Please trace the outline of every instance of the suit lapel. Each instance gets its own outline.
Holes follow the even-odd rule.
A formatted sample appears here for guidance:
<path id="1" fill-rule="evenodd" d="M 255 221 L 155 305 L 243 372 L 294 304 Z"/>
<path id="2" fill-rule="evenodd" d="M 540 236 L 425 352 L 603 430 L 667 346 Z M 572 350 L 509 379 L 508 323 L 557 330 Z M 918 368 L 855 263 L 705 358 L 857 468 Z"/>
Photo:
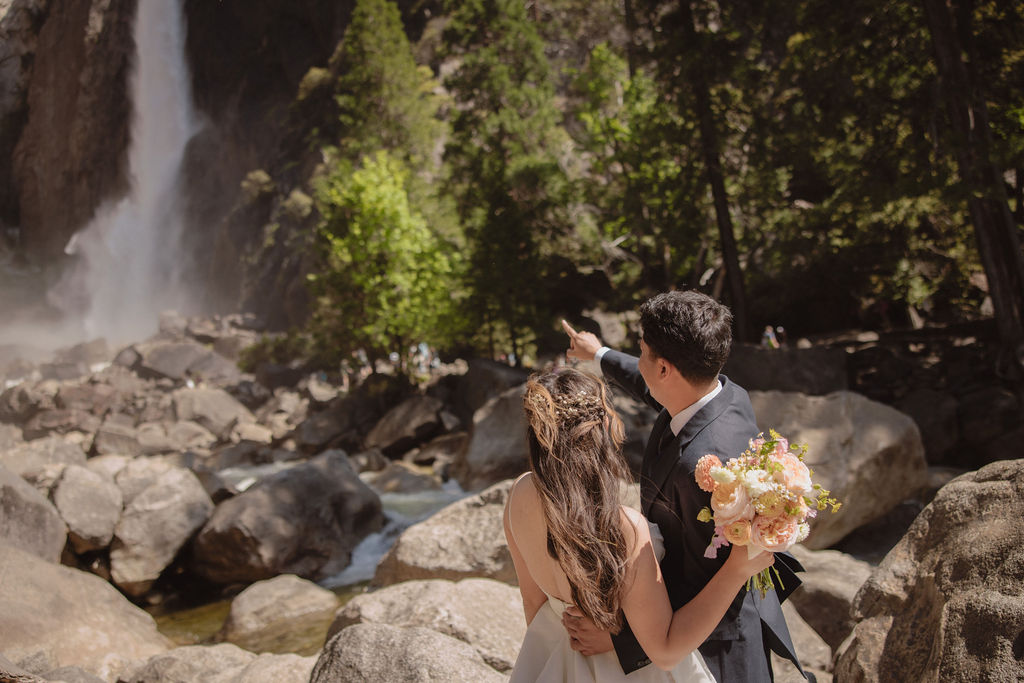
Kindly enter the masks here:
<path id="1" fill-rule="evenodd" d="M 646 450 L 644 461 L 644 481 L 641 487 L 642 512 L 649 517 L 651 505 L 657 493 L 663 489 L 669 476 L 680 459 L 681 454 L 693 439 L 728 408 L 732 400 L 732 386 L 724 376 L 720 376 L 723 387 L 717 396 L 699 410 L 684 426 L 680 433 L 673 438 L 661 438 L 666 430 L 671 434 L 669 425 L 671 418 L 666 411 L 662 411 L 652 430 L 651 439 Z M 723 461 L 738 454 L 717 454 Z"/>

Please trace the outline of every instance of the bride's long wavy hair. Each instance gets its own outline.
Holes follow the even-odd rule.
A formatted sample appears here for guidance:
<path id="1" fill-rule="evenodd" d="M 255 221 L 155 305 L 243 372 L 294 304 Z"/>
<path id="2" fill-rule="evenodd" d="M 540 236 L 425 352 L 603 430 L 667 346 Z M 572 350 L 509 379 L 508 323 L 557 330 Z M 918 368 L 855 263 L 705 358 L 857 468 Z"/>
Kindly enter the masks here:
<path id="1" fill-rule="evenodd" d="M 535 375 L 527 381 L 524 403 L 527 418 L 530 459 L 548 528 L 548 551 L 557 561 L 568 579 L 573 603 L 600 628 L 616 633 L 621 627 L 620 606 L 625 579 L 630 539 L 625 539 L 620 518 L 620 481 L 629 477 L 630 473 L 621 453 L 624 431 L 622 422 L 612 405 L 605 384 L 595 376 L 570 369 L 564 369 L 557 372 Z"/>

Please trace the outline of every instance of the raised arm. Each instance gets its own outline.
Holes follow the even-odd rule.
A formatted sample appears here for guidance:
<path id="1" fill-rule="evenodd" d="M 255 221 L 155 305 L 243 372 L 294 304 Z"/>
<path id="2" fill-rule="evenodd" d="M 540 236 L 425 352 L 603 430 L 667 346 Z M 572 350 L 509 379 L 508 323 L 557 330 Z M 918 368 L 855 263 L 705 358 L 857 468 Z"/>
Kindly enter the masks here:
<path id="1" fill-rule="evenodd" d="M 773 556 L 768 552 L 748 561 L 746 548 L 735 548 L 721 568 L 692 600 L 673 612 L 670 605 L 667 592 L 651 542 L 649 529 L 644 522 L 636 525 L 639 545 L 632 560 L 626 590 L 622 603 L 623 610 L 633 632 L 644 651 L 654 664 L 663 669 L 669 670 L 701 645 L 719 623 L 738 592 L 745 584 L 748 578 L 772 564 Z"/>
<path id="2" fill-rule="evenodd" d="M 634 356 L 609 348 L 600 359 L 600 366 L 602 373 L 636 399 L 646 403 L 656 409 L 662 408 L 651 396 L 638 368 L 638 359 Z M 566 353 L 567 357 L 587 361 L 593 360 L 602 346 L 600 339 L 592 333 L 577 331 L 563 319 L 562 326 L 569 338 L 569 348 Z"/>

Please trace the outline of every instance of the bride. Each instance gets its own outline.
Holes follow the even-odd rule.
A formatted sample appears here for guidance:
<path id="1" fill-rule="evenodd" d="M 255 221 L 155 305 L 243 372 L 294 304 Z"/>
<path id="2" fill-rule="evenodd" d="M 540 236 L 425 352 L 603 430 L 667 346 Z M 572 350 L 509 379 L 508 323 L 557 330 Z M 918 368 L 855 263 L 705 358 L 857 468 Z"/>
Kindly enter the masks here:
<path id="1" fill-rule="evenodd" d="M 601 380 L 576 370 L 563 370 L 530 378 L 523 401 L 527 417 L 531 470 L 517 479 L 508 496 L 503 524 L 519 582 L 528 629 L 511 677 L 512 683 L 532 681 L 683 681 L 690 683 L 714 680 L 696 649 L 712 631 L 748 578 L 772 564 L 774 557 L 766 552 L 750 560 L 745 552 L 733 552 L 715 576 L 694 599 L 673 613 L 659 566 L 661 535 L 640 513 L 620 505 L 619 484 L 630 476 L 620 451 L 624 429 Z M 613 651 L 587 657 L 573 650 L 560 617 L 571 604 L 602 629 L 617 632 L 625 619 L 655 666 L 646 666 L 626 678 Z"/>

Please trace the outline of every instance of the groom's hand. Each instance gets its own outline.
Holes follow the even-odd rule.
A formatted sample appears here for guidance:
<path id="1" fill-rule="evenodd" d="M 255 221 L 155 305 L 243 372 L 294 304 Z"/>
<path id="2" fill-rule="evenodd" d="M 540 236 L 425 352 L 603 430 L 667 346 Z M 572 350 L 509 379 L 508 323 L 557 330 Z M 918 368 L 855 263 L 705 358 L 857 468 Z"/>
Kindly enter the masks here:
<path id="1" fill-rule="evenodd" d="M 568 351 L 566 353 L 567 357 L 587 361 L 593 360 L 597 351 L 601 348 L 602 344 L 597 336 L 589 332 L 578 332 L 573 328 L 564 320 L 562 320 L 562 327 L 569 337 L 570 342 Z"/>
<path id="2" fill-rule="evenodd" d="M 592 621 L 584 616 L 576 607 L 571 606 L 563 613 L 562 622 L 569 634 L 572 649 L 586 656 L 591 656 L 613 650 L 613 643 L 610 635 L 607 631 L 599 630 Z"/>

